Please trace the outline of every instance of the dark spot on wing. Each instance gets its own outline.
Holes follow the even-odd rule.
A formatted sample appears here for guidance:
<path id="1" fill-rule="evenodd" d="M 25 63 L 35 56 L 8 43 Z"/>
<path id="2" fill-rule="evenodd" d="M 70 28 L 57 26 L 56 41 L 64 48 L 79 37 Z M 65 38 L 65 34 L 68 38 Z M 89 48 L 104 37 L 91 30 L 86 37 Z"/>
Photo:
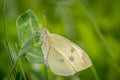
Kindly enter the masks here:
<path id="1" fill-rule="evenodd" d="M 75 50 L 72 46 L 71 49 L 72 54 Z"/>
<path id="2" fill-rule="evenodd" d="M 73 56 L 70 56 L 69 59 L 72 63 L 74 60 Z"/>
<path id="3" fill-rule="evenodd" d="M 60 59 L 59 58 L 60 62 L 64 62 L 64 59 Z"/>

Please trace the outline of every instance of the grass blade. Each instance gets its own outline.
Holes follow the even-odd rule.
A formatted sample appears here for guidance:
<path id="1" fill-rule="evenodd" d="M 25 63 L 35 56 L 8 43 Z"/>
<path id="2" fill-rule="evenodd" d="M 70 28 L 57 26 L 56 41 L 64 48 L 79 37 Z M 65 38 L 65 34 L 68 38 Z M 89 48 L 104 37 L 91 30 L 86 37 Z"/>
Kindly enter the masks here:
<path id="1" fill-rule="evenodd" d="M 11 54 L 11 51 L 9 45 L 7 37 L 6 28 L 6 20 L 5 16 L 6 6 L 6 0 L 3 0 L 3 5 L 4 3 L 3 8 L 3 20 L 4 24 L 3 22 L 4 26 L 3 25 L 4 29 L 4 33 L 5 39 L 5 44 L 7 48 L 8 52 L 8 54 L 10 61 L 10 65 L 12 69 L 14 64 Z M 12 71 L 15 79 L 16 76 L 16 72 L 15 67 Z"/>

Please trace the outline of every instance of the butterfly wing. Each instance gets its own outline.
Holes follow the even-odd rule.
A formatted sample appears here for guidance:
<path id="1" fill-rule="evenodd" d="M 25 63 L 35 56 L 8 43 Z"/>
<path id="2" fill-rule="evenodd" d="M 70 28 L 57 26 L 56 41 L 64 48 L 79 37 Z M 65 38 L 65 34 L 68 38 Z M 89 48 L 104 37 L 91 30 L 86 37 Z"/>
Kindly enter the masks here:
<path id="1" fill-rule="evenodd" d="M 86 53 L 78 46 L 69 40 L 59 35 L 55 34 L 50 34 L 49 38 L 48 42 L 49 41 L 50 48 L 48 60 L 48 63 L 52 71 L 55 72 L 57 69 L 58 71 L 57 75 L 58 74 L 60 73 L 61 75 L 64 74 L 65 74 L 64 70 L 65 72 L 66 70 L 66 74 L 69 74 L 77 72 L 85 69 L 91 66 L 92 64 L 90 59 Z M 59 58 L 64 60 L 64 63 L 60 62 Z M 71 71 L 71 72 L 69 71 L 70 69 Z"/>
<path id="2" fill-rule="evenodd" d="M 66 59 L 63 55 L 59 54 L 62 53 L 58 51 L 60 50 L 58 50 L 54 47 L 52 47 L 54 46 L 50 47 L 50 51 L 47 62 L 48 62 L 48 64 L 50 68 L 53 73 L 58 75 L 65 76 L 72 75 L 76 72 L 73 66 L 70 65 L 72 64 L 68 62 L 67 57 Z"/>
<path id="3" fill-rule="evenodd" d="M 86 53 L 78 46 L 69 40 L 61 36 L 56 34 L 52 34 L 47 31 L 47 29 L 44 29 L 43 32 L 44 32 L 42 40 L 42 49 L 44 56 L 45 61 L 47 61 L 47 63 L 50 67 L 51 71 L 55 74 L 64 76 L 68 76 L 73 74 L 77 72 L 85 69 L 91 66 L 92 64 L 90 59 Z"/>

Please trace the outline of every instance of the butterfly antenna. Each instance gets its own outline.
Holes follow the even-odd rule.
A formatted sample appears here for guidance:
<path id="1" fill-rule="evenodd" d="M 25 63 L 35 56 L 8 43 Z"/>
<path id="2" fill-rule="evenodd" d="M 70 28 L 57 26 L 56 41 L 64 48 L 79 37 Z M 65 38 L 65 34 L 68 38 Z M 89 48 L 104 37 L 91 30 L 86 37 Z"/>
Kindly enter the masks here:
<path id="1" fill-rule="evenodd" d="M 42 27 L 47 27 L 46 19 L 45 12 L 47 11 L 43 11 L 43 15 L 44 21 L 44 26 Z"/>

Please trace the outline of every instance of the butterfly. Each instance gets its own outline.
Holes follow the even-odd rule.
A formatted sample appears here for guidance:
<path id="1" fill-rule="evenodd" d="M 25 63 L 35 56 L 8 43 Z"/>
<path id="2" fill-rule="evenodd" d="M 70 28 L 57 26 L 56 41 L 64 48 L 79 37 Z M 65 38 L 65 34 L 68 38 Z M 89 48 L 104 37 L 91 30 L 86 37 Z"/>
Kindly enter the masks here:
<path id="1" fill-rule="evenodd" d="M 71 41 L 59 35 L 50 33 L 46 28 L 43 28 L 41 32 L 41 38 L 40 36 L 41 40 L 42 46 L 41 46 L 45 62 L 45 64 L 49 66 L 51 71 L 55 74 L 58 75 L 63 76 L 67 76 L 74 75 L 75 73 L 85 69 L 93 65 L 92 64 L 92 63 L 88 55 L 78 46 Z"/>

